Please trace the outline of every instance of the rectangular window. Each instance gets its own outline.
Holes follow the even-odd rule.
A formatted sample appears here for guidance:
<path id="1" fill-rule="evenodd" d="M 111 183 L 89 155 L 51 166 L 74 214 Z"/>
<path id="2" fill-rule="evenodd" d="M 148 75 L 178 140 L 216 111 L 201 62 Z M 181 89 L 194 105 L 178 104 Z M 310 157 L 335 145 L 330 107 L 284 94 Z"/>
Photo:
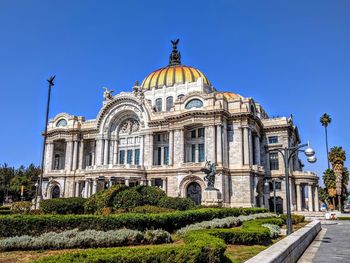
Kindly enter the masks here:
<path id="1" fill-rule="evenodd" d="M 196 138 L 196 130 L 192 130 L 194 131 L 191 131 L 191 138 Z"/>
<path id="2" fill-rule="evenodd" d="M 119 164 L 124 164 L 125 160 L 125 150 L 120 150 L 119 153 Z"/>
<path id="3" fill-rule="evenodd" d="M 164 165 L 168 165 L 169 161 L 169 147 L 167 146 L 165 147 L 164 148 Z"/>
<path id="4" fill-rule="evenodd" d="M 133 151 L 131 150 L 127 150 L 127 164 L 132 164 L 132 159 Z"/>
<path id="5" fill-rule="evenodd" d="M 270 170 L 279 170 L 279 160 L 278 153 L 271 153 L 269 154 L 270 162 Z"/>
<path id="6" fill-rule="evenodd" d="M 157 134 L 157 141 L 160 142 L 161 140 L 161 134 Z"/>
<path id="7" fill-rule="evenodd" d="M 140 163 L 140 159 L 139 161 L 140 157 L 140 149 L 135 149 L 135 165 L 139 165 Z"/>
<path id="8" fill-rule="evenodd" d="M 158 147 L 157 150 L 157 165 L 161 165 L 161 147 Z"/>
<path id="9" fill-rule="evenodd" d="M 196 149 L 195 151 L 196 145 L 194 144 L 192 144 L 191 149 L 191 162 L 196 162 L 195 157 L 195 153 Z"/>
<path id="10" fill-rule="evenodd" d="M 198 128 L 198 137 L 200 138 L 205 136 L 205 134 L 204 136 L 205 132 L 204 128 L 200 128 L 199 130 Z"/>
<path id="11" fill-rule="evenodd" d="M 278 143 L 278 136 L 272 136 L 268 137 L 268 143 L 271 144 Z"/>
<path id="12" fill-rule="evenodd" d="M 199 149 L 199 162 L 204 162 L 205 160 L 205 151 L 204 144 L 200 144 L 198 145 Z"/>

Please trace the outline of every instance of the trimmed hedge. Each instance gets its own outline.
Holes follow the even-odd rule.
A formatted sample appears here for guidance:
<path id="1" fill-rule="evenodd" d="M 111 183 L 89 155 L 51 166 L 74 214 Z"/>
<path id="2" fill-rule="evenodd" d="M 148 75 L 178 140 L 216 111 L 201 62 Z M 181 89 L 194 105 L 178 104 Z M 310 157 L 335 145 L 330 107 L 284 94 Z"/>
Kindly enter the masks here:
<path id="1" fill-rule="evenodd" d="M 84 205 L 86 201 L 86 199 L 79 197 L 73 197 L 69 198 L 58 198 L 43 200 L 40 203 L 40 208 L 44 213 L 49 214 L 62 214 L 60 215 L 69 214 L 83 214 L 84 212 Z"/>
<path id="2" fill-rule="evenodd" d="M 153 247 L 148 246 L 132 248 L 91 249 L 84 250 L 76 252 L 47 257 L 34 261 L 38 263 L 46 262 L 51 263 L 85 262 L 94 263 L 104 262 L 115 263 L 147 263 L 151 262 L 184 263 L 214 263 L 225 262 L 225 258 L 224 253 L 226 249 L 226 243 L 239 244 L 267 244 L 271 243 L 270 231 L 265 227 L 260 226 L 268 219 L 263 220 L 249 221 L 244 223 L 242 227 L 230 229 L 221 229 L 199 230 L 189 231 L 184 238 L 185 244 L 182 245 L 176 244 L 153 246 Z"/>
<path id="3" fill-rule="evenodd" d="M 196 205 L 193 200 L 189 198 L 171 197 L 166 196 L 162 198 L 161 198 L 158 203 L 158 206 L 165 208 L 166 208 L 184 211 L 182 210 L 188 210 L 195 207 Z"/>
<path id="4" fill-rule="evenodd" d="M 293 224 L 298 224 L 305 221 L 305 217 L 302 215 L 293 214 L 291 215 L 292 223 Z M 281 218 L 283 219 L 286 224 L 287 216 L 286 214 L 285 214 L 281 214 L 280 217 Z"/>
<path id="5" fill-rule="evenodd" d="M 232 208 L 199 209 L 156 214 L 143 214 L 129 213 L 118 215 L 101 216 L 95 215 L 24 215 L 20 216 L 16 215 L 8 215 L 0 216 L 0 237 L 7 237 L 25 235 L 39 235 L 46 232 L 57 232 L 77 228 L 81 231 L 88 229 L 101 230 L 105 231 L 123 228 L 133 229 L 143 231 L 149 229 L 162 229 L 171 232 L 187 225 L 198 222 L 231 216 L 247 215 L 257 213 L 267 212 L 267 209 L 259 208 Z"/>
<path id="6" fill-rule="evenodd" d="M 92 213 L 90 214 L 97 213 L 101 213 L 101 210 L 104 208 L 113 206 L 113 200 L 116 194 L 128 188 L 127 186 L 121 185 L 115 185 L 103 191 L 98 192 L 88 198 L 84 205 L 85 211 L 87 213 Z"/>
<path id="7" fill-rule="evenodd" d="M 158 187 L 154 186 L 137 186 L 136 189 L 142 196 L 143 198 L 143 204 L 146 205 L 157 205 L 159 201 L 161 198 L 166 196 L 166 194 L 163 190 Z"/>
<path id="8" fill-rule="evenodd" d="M 113 207 L 117 209 L 121 208 L 124 209 L 132 208 L 137 206 L 141 206 L 143 203 L 143 198 L 141 194 L 134 188 L 130 188 L 120 192 L 116 194 L 113 200 Z"/>
<path id="9" fill-rule="evenodd" d="M 350 216 L 347 216 L 343 217 L 339 217 L 336 219 L 343 220 L 350 220 Z"/>
<path id="10" fill-rule="evenodd" d="M 176 211 L 173 209 L 165 208 L 156 206 L 148 205 L 143 205 L 145 206 L 140 206 L 129 209 L 130 212 L 137 213 L 160 213 Z"/>

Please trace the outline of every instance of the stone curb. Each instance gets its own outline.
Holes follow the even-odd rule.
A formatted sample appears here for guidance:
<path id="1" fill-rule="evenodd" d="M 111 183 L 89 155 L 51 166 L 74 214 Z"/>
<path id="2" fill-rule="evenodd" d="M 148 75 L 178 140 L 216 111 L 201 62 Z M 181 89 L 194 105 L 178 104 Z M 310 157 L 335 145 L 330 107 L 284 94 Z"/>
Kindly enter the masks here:
<path id="1" fill-rule="evenodd" d="M 315 220 L 310 223 L 304 227 L 300 229 L 268 248 L 246 262 L 247 263 L 295 263 L 300 257 L 314 239 L 321 229 L 321 224 L 319 220 Z"/>

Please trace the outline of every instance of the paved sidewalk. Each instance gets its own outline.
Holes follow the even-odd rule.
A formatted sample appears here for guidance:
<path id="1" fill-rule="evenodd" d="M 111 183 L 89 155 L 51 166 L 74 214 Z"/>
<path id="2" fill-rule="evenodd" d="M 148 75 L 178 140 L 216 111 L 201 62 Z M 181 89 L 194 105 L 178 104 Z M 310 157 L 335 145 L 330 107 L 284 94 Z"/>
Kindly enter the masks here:
<path id="1" fill-rule="evenodd" d="M 331 225 L 322 225 L 322 229 L 315 239 L 304 253 L 298 262 L 299 263 L 312 263 L 310 262 L 319 263 L 339 262 L 343 263 L 350 262 L 350 221 L 335 221 L 339 224 Z"/>

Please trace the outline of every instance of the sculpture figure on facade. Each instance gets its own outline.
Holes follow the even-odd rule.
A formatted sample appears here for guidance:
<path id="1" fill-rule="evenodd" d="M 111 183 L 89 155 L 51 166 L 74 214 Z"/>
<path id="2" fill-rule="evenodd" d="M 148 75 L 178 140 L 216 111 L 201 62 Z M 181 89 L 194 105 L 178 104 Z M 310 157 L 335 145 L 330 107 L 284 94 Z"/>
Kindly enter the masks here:
<path id="1" fill-rule="evenodd" d="M 203 180 L 207 182 L 207 188 L 205 189 L 215 189 L 214 186 L 215 182 L 216 168 L 217 164 L 213 162 L 213 163 L 210 161 L 206 161 L 205 167 L 200 170 L 206 174 L 206 175 Z"/>
<path id="2" fill-rule="evenodd" d="M 103 96 L 105 101 L 107 100 L 111 100 L 113 99 L 113 95 L 111 94 L 115 91 L 113 90 L 108 90 L 108 89 L 107 87 L 103 87 L 105 91 L 104 90 Z"/>

